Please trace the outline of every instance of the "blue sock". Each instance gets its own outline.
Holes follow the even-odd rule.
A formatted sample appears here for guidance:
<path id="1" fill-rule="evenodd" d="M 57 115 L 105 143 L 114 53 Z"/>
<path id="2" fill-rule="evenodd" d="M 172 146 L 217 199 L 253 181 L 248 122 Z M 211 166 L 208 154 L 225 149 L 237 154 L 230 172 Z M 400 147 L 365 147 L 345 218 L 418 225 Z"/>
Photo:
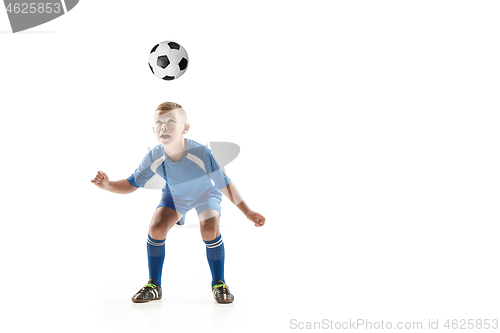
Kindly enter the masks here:
<path id="1" fill-rule="evenodd" d="M 165 240 L 155 240 L 148 235 L 147 250 L 148 257 L 149 277 L 153 280 L 153 284 L 161 286 L 161 281 L 162 269 L 164 261 L 165 255 Z"/>
<path id="2" fill-rule="evenodd" d="M 225 256 L 224 245 L 220 234 L 217 238 L 211 241 L 204 241 L 206 245 L 207 249 L 206 251 L 207 255 L 207 259 L 209 264 L 212 275 L 212 286 L 219 280 L 224 281 L 224 260 Z"/>

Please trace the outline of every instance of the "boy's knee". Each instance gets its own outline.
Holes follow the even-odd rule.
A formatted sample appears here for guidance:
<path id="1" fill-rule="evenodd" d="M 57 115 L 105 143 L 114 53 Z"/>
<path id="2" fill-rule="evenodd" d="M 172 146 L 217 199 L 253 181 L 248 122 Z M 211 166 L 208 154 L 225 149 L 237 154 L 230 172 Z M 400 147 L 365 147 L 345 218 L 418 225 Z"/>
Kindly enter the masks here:
<path id="1" fill-rule="evenodd" d="M 170 228 L 174 226 L 183 216 L 183 215 L 169 208 L 163 207 L 159 207 L 155 212 L 152 219 L 149 228 L 150 237 L 154 234 L 162 236 L 166 235 Z"/>
<path id="2" fill-rule="evenodd" d="M 218 227 L 218 223 L 217 223 L 214 221 L 207 220 L 205 221 L 200 222 L 200 228 L 202 232 L 208 232 L 216 230 Z"/>
<path id="3" fill-rule="evenodd" d="M 153 234 L 164 233 L 166 230 L 167 232 L 168 225 L 167 221 L 158 220 L 154 220 L 150 222 L 149 230 L 150 236 L 153 236 Z"/>
<path id="4" fill-rule="evenodd" d="M 217 216 L 212 218 L 201 221 L 200 222 L 200 229 L 203 240 L 208 241 L 215 239 L 219 234 L 219 217 Z"/>

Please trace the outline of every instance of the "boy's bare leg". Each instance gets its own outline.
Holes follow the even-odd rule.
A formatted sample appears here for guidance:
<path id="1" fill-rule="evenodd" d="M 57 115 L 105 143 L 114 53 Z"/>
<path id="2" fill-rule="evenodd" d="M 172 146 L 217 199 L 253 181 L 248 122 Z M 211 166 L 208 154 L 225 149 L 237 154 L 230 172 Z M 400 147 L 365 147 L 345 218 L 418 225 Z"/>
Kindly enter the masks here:
<path id="1" fill-rule="evenodd" d="M 161 240 L 165 239 L 168 232 L 183 216 L 183 215 L 170 208 L 166 207 L 158 207 L 155 211 L 152 218 L 149 228 L 149 233 L 150 237 L 157 240 Z"/>
<path id="2" fill-rule="evenodd" d="M 203 241 L 210 241 L 216 239 L 220 235 L 219 224 L 220 219 L 220 215 L 218 211 L 211 209 L 207 209 L 199 214 L 200 226 L 200 230 L 202 237 Z"/>

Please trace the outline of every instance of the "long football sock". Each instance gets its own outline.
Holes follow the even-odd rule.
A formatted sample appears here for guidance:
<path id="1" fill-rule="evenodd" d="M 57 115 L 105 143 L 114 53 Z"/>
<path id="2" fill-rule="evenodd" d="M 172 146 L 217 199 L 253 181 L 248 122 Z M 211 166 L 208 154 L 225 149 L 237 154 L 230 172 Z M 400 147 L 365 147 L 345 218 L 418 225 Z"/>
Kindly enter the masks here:
<path id="1" fill-rule="evenodd" d="M 220 280 L 224 282 L 224 261 L 225 255 L 224 244 L 220 234 L 217 238 L 211 241 L 205 241 L 206 247 L 207 258 L 210 268 L 212 276 L 212 287 L 215 282 Z"/>
<path id="2" fill-rule="evenodd" d="M 153 280 L 153 284 L 161 286 L 161 281 L 162 269 L 164 261 L 165 255 L 165 240 L 154 240 L 148 233 L 147 251 L 148 257 L 149 277 Z"/>

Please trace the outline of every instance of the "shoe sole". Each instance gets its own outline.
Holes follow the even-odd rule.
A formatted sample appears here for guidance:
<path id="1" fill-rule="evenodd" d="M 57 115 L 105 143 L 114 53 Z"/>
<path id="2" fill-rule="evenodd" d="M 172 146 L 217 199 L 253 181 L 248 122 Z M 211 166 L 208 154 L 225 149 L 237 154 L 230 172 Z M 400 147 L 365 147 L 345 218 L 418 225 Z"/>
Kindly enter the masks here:
<path id="1" fill-rule="evenodd" d="M 228 304 L 233 302 L 235 300 L 216 300 L 217 303 L 222 304 Z"/>
<path id="2" fill-rule="evenodd" d="M 132 302 L 137 303 L 145 303 L 156 300 L 160 300 L 161 298 L 161 297 L 159 298 L 155 298 L 151 300 L 144 300 L 136 299 L 132 299 Z"/>

